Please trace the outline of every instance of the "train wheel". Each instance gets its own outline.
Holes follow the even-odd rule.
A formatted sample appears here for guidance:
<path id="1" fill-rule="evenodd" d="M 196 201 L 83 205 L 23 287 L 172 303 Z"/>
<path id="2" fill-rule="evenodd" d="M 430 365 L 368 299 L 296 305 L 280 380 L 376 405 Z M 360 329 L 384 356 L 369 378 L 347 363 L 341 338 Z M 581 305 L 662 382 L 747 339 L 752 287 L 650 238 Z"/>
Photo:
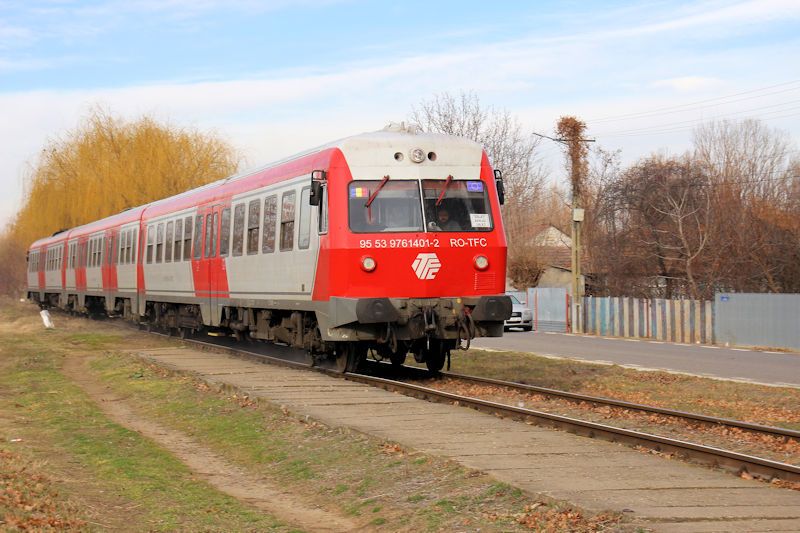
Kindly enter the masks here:
<path id="1" fill-rule="evenodd" d="M 341 343 L 341 346 L 337 348 L 334 364 L 334 370 L 339 373 L 351 372 L 355 372 L 366 358 L 367 352 L 366 347 L 359 343 L 351 342 Z"/>
<path id="2" fill-rule="evenodd" d="M 447 349 L 443 342 L 436 340 L 431 340 L 429 347 L 424 352 L 426 365 L 429 371 L 435 374 L 441 371 L 445 362 L 447 354 Z"/>
<path id="3" fill-rule="evenodd" d="M 406 362 L 407 352 L 394 352 L 389 357 L 391 362 L 393 366 L 401 366 Z"/>
<path id="4" fill-rule="evenodd" d="M 431 373 L 436 373 L 440 372 L 444 365 L 445 360 L 446 356 L 444 352 L 440 352 L 438 353 L 430 353 L 426 356 L 426 360 L 425 362 L 428 369 Z"/>

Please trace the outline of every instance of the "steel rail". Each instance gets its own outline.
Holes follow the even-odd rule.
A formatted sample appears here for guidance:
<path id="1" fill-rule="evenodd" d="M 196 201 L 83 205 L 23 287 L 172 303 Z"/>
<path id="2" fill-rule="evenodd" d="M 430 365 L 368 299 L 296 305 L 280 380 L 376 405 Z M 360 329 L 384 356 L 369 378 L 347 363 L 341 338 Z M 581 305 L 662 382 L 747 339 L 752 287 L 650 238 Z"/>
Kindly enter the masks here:
<path id="1" fill-rule="evenodd" d="M 453 403 L 503 417 L 522 420 L 563 430 L 578 435 L 647 448 L 660 453 L 674 454 L 695 462 L 724 469 L 739 475 L 745 472 L 753 476 L 770 480 L 777 479 L 793 482 L 800 482 L 800 467 L 789 464 L 722 449 L 669 438 L 550 413 L 459 395 L 405 382 L 356 373 L 339 373 L 333 370 L 320 367 L 310 367 L 306 364 L 230 346 L 194 339 L 182 339 L 187 343 L 208 350 L 223 352 L 236 357 L 298 369 L 317 371 L 339 378 L 378 387 L 428 401 Z"/>
<path id="2" fill-rule="evenodd" d="M 738 474 L 745 472 L 756 477 L 771 479 L 776 478 L 794 482 L 800 482 L 800 467 L 793 465 L 694 443 L 606 425 L 565 416 L 464 396 L 404 382 L 360 374 L 349 373 L 342 376 L 346 379 L 380 387 L 393 392 L 398 392 L 422 399 L 455 403 L 500 416 L 534 422 L 540 425 L 546 425 L 584 436 L 644 447 L 663 453 L 672 453 L 708 465 L 720 467 Z"/>
<path id="3" fill-rule="evenodd" d="M 599 405 L 608 405 L 627 409 L 660 414 L 678 418 L 694 420 L 767 434 L 788 438 L 800 439 L 800 431 L 725 418 L 635 403 L 604 397 L 587 395 L 515 382 L 448 372 L 442 372 L 442 376 L 458 380 L 505 387 L 519 391 L 530 392 L 551 396 L 559 397 L 574 401 L 580 401 L 592 403 Z"/>

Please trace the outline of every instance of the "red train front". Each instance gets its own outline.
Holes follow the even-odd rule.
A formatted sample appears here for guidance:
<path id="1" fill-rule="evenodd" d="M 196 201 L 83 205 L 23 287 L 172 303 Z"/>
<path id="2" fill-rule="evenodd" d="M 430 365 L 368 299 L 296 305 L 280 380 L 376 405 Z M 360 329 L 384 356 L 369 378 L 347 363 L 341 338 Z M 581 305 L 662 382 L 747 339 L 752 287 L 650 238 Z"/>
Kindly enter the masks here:
<path id="1" fill-rule="evenodd" d="M 474 336 L 502 336 L 502 323 L 511 313 L 510 301 L 505 296 L 506 244 L 499 207 L 498 184 L 482 147 L 465 139 L 438 135 L 378 134 L 354 138 L 340 147 L 347 165 L 335 165 L 325 174 L 314 175 L 321 189 L 320 202 L 328 201 L 330 228 L 326 239 L 321 239 L 314 300 L 329 300 L 329 313 L 321 320 L 330 340 L 362 340 L 379 355 L 400 363 L 410 351 L 419 362 L 426 362 L 431 369 L 439 370 L 452 349 L 466 347 Z"/>
<path id="2" fill-rule="evenodd" d="M 499 206 L 502 200 L 502 181 L 495 175 L 481 146 L 465 138 L 394 130 L 356 135 L 262 168 L 127 211 L 38 241 L 30 247 L 28 296 L 44 306 L 56 306 L 76 312 L 116 315 L 153 326 L 183 333 L 206 330 L 281 342 L 307 350 L 315 362 L 330 360 L 341 370 L 354 369 L 370 352 L 399 364 L 409 353 L 435 371 L 441 368 L 452 350 L 466 347 L 475 336 L 502 336 L 503 321 L 511 315 L 511 301 L 505 294 L 506 245 Z"/>

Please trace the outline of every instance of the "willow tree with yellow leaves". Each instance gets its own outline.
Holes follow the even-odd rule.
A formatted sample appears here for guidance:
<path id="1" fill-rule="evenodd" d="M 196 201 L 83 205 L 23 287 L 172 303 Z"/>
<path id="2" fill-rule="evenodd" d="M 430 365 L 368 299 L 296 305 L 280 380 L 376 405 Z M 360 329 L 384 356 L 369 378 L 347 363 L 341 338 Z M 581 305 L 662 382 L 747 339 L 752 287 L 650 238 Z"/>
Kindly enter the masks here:
<path id="1" fill-rule="evenodd" d="M 41 150 L 26 181 L 26 190 L 24 202 L 14 221 L 0 238 L 0 291 L 14 293 L 24 281 L 24 251 L 32 241 L 60 230 L 75 227 L 139 205 L 182 192 L 234 173 L 239 165 L 240 157 L 230 144 L 212 135 L 161 123 L 147 116 L 134 121 L 124 121 L 103 110 L 94 109 L 76 129 L 51 142 Z"/>

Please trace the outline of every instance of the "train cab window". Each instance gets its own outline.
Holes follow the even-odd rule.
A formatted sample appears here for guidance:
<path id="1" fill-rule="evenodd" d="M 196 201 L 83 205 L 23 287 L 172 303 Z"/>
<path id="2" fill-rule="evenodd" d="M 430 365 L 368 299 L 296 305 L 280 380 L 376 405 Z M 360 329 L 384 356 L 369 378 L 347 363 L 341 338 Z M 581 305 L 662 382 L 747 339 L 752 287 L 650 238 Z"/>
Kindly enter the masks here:
<path id="1" fill-rule="evenodd" d="M 202 235 L 203 219 L 203 215 L 196 215 L 195 220 L 194 232 L 193 249 L 193 259 L 200 259 L 202 255 L 202 247 L 201 249 L 203 233 Z"/>
<path id="2" fill-rule="evenodd" d="M 311 207 L 309 202 L 310 196 L 310 187 L 304 187 L 301 191 L 300 208 L 299 219 L 298 223 L 299 227 L 298 238 L 298 249 L 305 249 L 309 248 L 310 242 L 310 223 Z"/>
<path id="3" fill-rule="evenodd" d="M 477 180 L 454 180 L 451 178 L 438 180 L 422 180 L 423 202 L 428 230 L 450 232 L 458 231 L 463 232 L 473 232 L 492 231 L 493 225 L 487 188 L 484 182 Z"/>
<path id="4" fill-rule="evenodd" d="M 271 195 L 265 199 L 264 206 L 263 236 L 262 245 L 262 253 L 270 253 L 274 252 L 275 248 L 277 221 L 277 195 Z"/>
<path id="5" fill-rule="evenodd" d="M 164 244 L 164 223 L 159 223 L 157 227 L 156 236 L 156 262 L 160 264 L 163 260 Z"/>
<path id="6" fill-rule="evenodd" d="M 423 224 L 420 207 L 420 197 L 418 181 L 412 180 L 361 180 L 350 183 L 348 193 L 349 215 L 349 224 L 351 231 L 358 233 L 369 233 L 386 231 L 397 232 L 423 231 Z"/>
<path id="7" fill-rule="evenodd" d="M 327 193 L 327 187 L 323 185 L 322 190 L 322 195 L 320 203 L 318 226 L 318 233 L 323 234 L 328 233 L 328 216 Z"/>
<path id="8" fill-rule="evenodd" d="M 280 251 L 289 251 L 293 249 L 294 226 L 295 214 L 295 201 L 296 195 L 295 191 L 288 191 L 283 194 L 282 199 L 280 237 Z"/>
<path id="9" fill-rule="evenodd" d="M 153 261 L 153 248 L 155 244 L 155 229 L 152 225 L 147 227 L 147 243 L 146 262 L 150 265 Z"/>
<path id="10" fill-rule="evenodd" d="M 249 203 L 248 210 L 247 241 L 247 254 L 249 255 L 258 253 L 259 235 L 261 217 L 260 214 L 260 200 L 253 200 Z"/>
<path id="11" fill-rule="evenodd" d="M 234 209 L 234 225 L 232 241 L 232 256 L 241 256 L 243 252 L 244 213 L 245 209 L 245 204 L 237 204 Z"/>
<path id="12" fill-rule="evenodd" d="M 183 238 L 183 219 L 178 219 L 175 223 L 175 230 L 173 248 L 174 252 L 173 253 L 175 262 L 181 261 L 182 255 L 181 245 Z"/>
<path id="13" fill-rule="evenodd" d="M 174 221 L 170 221 L 166 224 L 165 247 L 165 256 L 164 258 L 165 262 L 172 262 L 172 258 L 174 233 Z"/>
<path id="14" fill-rule="evenodd" d="M 183 253 L 183 260 L 186 261 L 190 260 L 191 256 L 192 230 L 192 218 L 193 217 L 189 216 L 184 218 L 184 230 Z"/>
<path id="15" fill-rule="evenodd" d="M 220 234 L 219 238 L 220 244 L 220 256 L 224 257 L 229 255 L 230 247 L 230 232 L 231 212 L 230 208 L 226 208 L 221 211 Z"/>

